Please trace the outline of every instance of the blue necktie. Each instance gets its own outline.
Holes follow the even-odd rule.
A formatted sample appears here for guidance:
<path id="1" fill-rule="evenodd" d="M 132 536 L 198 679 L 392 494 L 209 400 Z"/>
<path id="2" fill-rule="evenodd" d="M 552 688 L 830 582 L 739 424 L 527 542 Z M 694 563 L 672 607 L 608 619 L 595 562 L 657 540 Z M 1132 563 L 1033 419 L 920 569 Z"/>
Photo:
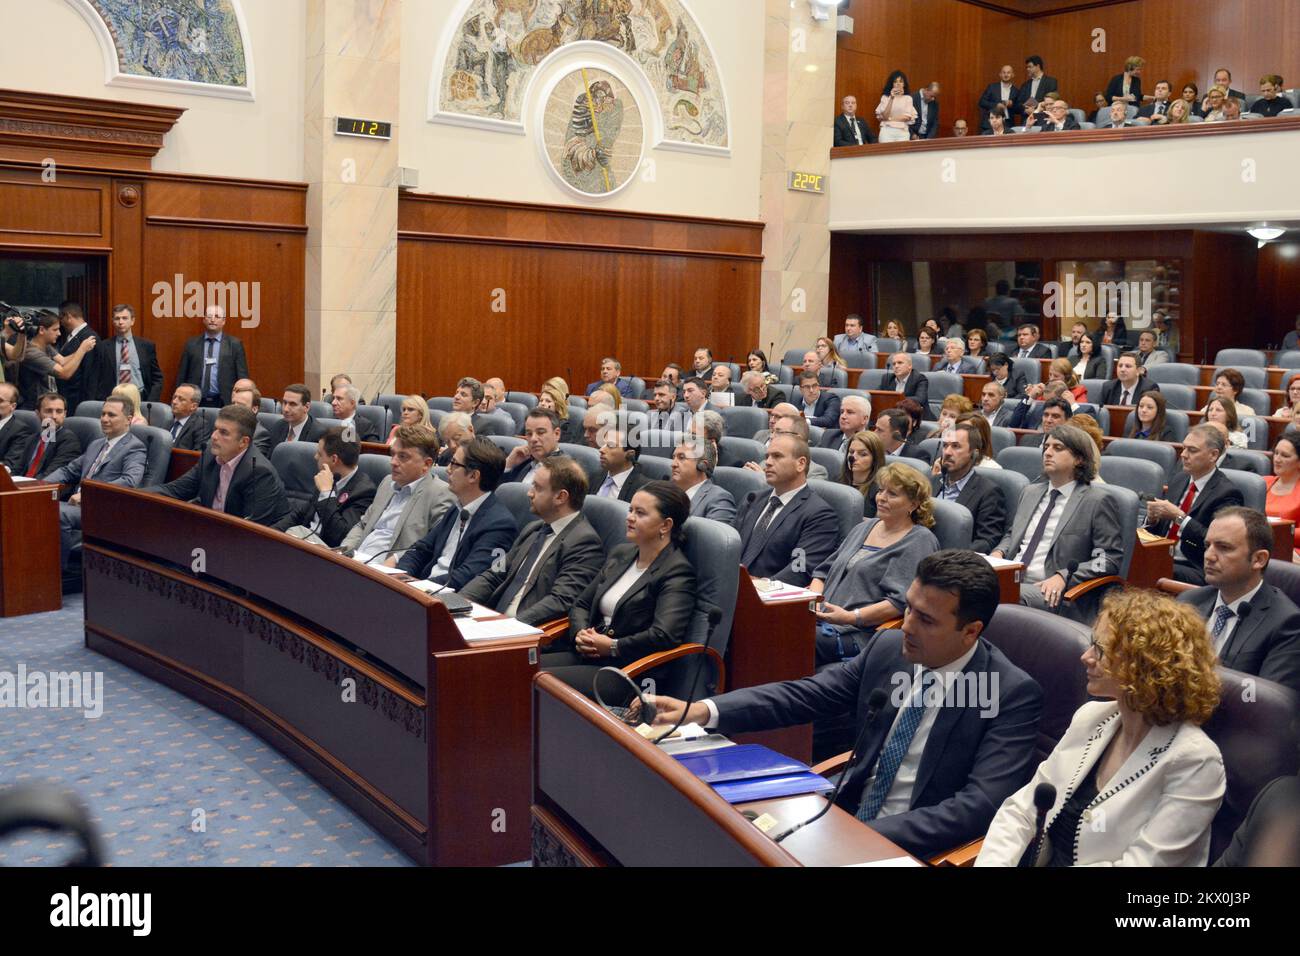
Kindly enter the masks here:
<path id="1" fill-rule="evenodd" d="M 211 364 L 207 364 L 205 370 L 205 395 L 209 396 L 216 395 L 218 391 L 217 382 L 217 362 L 211 362 Z M 214 338 L 207 338 L 207 359 L 213 359 L 216 345 L 218 340 Z"/>
<path id="2" fill-rule="evenodd" d="M 924 683 L 933 676 L 933 672 L 924 671 L 922 675 L 922 690 L 912 696 L 902 712 L 880 755 L 872 788 L 863 800 L 857 814 L 859 821 L 868 822 L 876 819 L 892 786 L 901 763 L 909 748 L 925 712 L 924 703 Z"/>

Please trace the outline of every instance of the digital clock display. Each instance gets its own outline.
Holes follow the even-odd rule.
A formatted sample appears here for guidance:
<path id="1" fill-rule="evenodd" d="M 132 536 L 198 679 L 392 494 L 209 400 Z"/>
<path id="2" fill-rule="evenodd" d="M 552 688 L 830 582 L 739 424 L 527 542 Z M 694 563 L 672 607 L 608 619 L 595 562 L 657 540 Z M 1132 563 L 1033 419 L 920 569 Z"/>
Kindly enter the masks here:
<path id="1" fill-rule="evenodd" d="M 392 122 L 386 122 L 354 118 L 336 117 L 336 134 L 378 139 L 391 139 Z"/>
<path id="2" fill-rule="evenodd" d="M 804 172 L 790 171 L 788 189 L 795 191 L 803 191 L 821 194 L 825 192 L 825 175 Z"/>

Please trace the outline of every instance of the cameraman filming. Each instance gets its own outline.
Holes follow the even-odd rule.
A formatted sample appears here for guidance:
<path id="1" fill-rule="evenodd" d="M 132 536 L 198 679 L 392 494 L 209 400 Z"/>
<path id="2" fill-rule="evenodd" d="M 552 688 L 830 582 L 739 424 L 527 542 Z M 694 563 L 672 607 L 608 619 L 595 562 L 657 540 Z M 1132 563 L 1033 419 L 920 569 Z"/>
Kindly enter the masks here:
<path id="1" fill-rule="evenodd" d="M 93 336 L 86 336 L 73 352 L 66 356 L 60 355 L 53 345 L 59 339 L 60 321 L 58 316 L 44 312 L 36 320 L 37 332 L 28 343 L 22 356 L 19 371 L 19 384 L 22 395 L 21 409 L 36 410 L 39 396 L 43 393 L 57 390 L 57 382 L 70 380 L 78 371 L 84 358 L 98 343 Z"/>

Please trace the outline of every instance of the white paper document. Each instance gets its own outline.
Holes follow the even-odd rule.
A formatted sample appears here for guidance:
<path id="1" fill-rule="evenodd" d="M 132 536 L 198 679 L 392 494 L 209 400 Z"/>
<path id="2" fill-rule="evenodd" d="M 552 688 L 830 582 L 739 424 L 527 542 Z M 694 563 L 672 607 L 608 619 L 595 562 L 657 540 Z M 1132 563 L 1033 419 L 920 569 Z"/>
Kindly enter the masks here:
<path id="1" fill-rule="evenodd" d="M 507 618 L 489 621 L 480 621 L 469 618 L 458 618 L 455 623 L 460 630 L 462 636 L 466 641 L 500 639 L 526 636 L 541 635 L 542 631 L 513 618 Z"/>
<path id="2" fill-rule="evenodd" d="M 911 857 L 895 857 L 874 861 L 852 864 L 848 864 L 849 867 L 923 867 L 922 863 Z"/>

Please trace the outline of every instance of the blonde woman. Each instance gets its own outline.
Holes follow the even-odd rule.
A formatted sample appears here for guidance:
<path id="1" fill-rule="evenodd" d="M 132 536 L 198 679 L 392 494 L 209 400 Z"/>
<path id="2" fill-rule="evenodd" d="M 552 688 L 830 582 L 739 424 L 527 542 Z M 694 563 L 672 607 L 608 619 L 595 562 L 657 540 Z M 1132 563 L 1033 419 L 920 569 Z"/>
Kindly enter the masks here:
<path id="1" fill-rule="evenodd" d="M 561 421 L 562 442 L 582 444 L 581 422 L 570 414 L 571 408 L 567 399 L 567 394 L 559 388 L 564 384 L 563 379 L 552 379 L 544 383 L 538 395 L 537 407 L 554 411 Z"/>
<path id="2" fill-rule="evenodd" d="M 134 384 L 124 383 L 116 386 L 112 391 L 109 397 L 116 397 L 124 399 L 128 404 L 128 415 L 131 425 L 148 425 L 148 420 L 141 415 L 142 400 L 139 390 Z"/>
<path id="3" fill-rule="evenodd" d="M 1185 99 L 1180 98 L 1171 102 L 1167 112 L 1163 118 L 1165 125 L 1189 124 L 1192 113 L 1192 108 Z"/>
<path id="4" fill-rule="evenodd" d="M 422 425 L 431 427 L 431 420 L 427 403 L 420 395 L 407 395 L 401 402 L 399 420 L 392 427 L 385 443 L 391 447 L 397 431 L 403 425 Z"/>
<path id="5" fill-rule="evenodd" d="M 1015 867 L 1023 861 L 1028 866 L 1205 866 L 1208 859 L 1212 823 L 1225 795 L 1226 778 L 1220 750 L 1201 728 L 1219 705 L 1220 689 L 1215 654 L 1203 621 L 1192 607 L 1155 592 L 1128 590 L 1107 596 L 1082 660 L 1092 701 L 1080 707 L 1062 738 L 1028 783 L 1002 804 L 984 841 L 975 865 Z M 1035 790 L 1044 783 L 1057 787 L 1041 838 L 1036 838 Z"/>
<path id="6" fill-rule="evenodd" d="M 876 517 L 854 526 L 837 551 L 815 570 L 809 588 L 823 596 L 817 610 L 817 663 L 822 664 L 855 658 L 864 643 L 882 623 L 897 617 L 906 607 L 905 595 L 922 558 L 938 550 L 938 541 L 930 530 L 934 523 L 929 478 L 908 465 L 893 462 L 880 469 L 876 476 Z"/>

